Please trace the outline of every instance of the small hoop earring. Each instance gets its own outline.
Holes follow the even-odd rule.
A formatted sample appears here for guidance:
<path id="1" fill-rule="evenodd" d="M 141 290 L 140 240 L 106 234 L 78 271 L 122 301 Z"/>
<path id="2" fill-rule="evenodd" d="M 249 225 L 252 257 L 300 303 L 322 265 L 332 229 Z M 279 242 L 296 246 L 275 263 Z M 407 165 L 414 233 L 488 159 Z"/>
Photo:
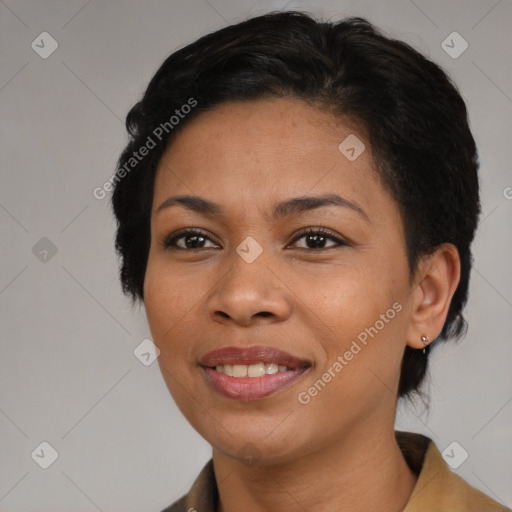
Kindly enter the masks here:
<path id="1" fill-rule="evenodd" d="M 421 338 L 422 343 L 424 344 L 423 353 L 424 355 L 425 353 L 425 347 L 429 342 L 429 337 L 427 336 L 422 335 Z"/>

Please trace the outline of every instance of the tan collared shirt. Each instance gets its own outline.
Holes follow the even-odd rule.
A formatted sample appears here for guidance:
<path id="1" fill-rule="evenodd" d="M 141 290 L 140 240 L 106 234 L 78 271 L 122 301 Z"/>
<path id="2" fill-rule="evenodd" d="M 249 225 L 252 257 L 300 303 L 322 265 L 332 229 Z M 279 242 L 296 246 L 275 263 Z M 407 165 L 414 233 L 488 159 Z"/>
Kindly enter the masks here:
<path id="1" fill-rule="evenodd" d="M 403 512 L 512 512 L 512 511 L 471 486 L 460 477 L 452 472 L 432 440 L 420 434 L 395 431 L 396 439 L 405 459 L 413 471 L 419 476 L 407 505 Z M 210 460 L 203 469 L 193 485 L 189 493 L 162 512 L 217 512 L 218 494 L 212 460 Z"/>

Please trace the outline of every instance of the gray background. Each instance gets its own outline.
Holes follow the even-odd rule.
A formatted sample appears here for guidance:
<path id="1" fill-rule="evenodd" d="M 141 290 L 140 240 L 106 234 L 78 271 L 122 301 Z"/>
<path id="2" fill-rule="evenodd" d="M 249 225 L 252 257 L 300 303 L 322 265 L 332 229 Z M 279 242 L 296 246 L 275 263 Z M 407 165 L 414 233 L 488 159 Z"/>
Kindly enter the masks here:
<path id="1" fill-rule="evenodd" d="M 113 174 L 115 162 L 127 139 L 122 120 L 166 55 L 210 31 L 272 9 L 302 9 L 326 17 L 365 15 L 392 36 L 403 39 L 441 64 L 457 82 L 469 108 L 472 127 L 480 149 L 482 193 L 484 215 L 475 245 L 475 261 L 467 316 L 470 326 L 467 338 L 435 352 L 428 390 L 433 401 L 429 413 L 421 404 L 400 406 L 396 427 L 428 434 L 442 450 L 456 440 L 470 455 L 456 471 L 470 483 L 512 507 L 512 389 L 510 366 L 512 351 L 512 274 L 510 266 L 512 243 L 512 176 L 510 169 L 512 91 L 511 54 L 512 3 L 506 0 L 456 1 L 447 2 L 422 0 L 289 2 L 244 0 L 136 1 L 68 0 L 64 1 L 0 1 L 0 114 L 1 118 L 0 261 L 1 352 L 0 357 L 0 511 L 157 511 L 185 493 L 209 455 L 209 448 L 180 415 L 167 392 L 156 363 L 145 367 L 132 352 L 149 335 L 143 308 L 133 308 L 121 294 L 113 245 L 114 225 L 107 199 L 96 200 L 92 192 Z M 41 469 L 30 454 L 45 440 L 59 453 L 49 469 Z M 455 30 L 470 44 L 467 50 L 455 60 L 440 45 Z M 58 42 L 58 49 L 44 60 L 30 45 L 45 30 Z M 43 236 L 51 240 L 58 252 L 43 253 L 49 247 Z"/>

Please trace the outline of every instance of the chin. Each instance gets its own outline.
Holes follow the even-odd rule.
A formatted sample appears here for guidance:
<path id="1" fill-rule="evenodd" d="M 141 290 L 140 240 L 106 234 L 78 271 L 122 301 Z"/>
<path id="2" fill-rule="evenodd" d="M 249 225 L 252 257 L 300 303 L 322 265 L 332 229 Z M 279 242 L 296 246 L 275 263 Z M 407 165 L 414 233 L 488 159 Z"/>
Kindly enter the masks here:
<path id="1" fill-rule="evenodd" d="M 230 458 L 238 459 L 247 464 L 246 460 L 248 457 L 252 461 L 250 465 L 259 464 L 269 465 L 287 462 L 296 458 L 305 451 L 305 446 L 311 446 L 310 436 L 315 434 L 309 432 L 305 423 L 293 419 L 294 415 L 283 414 L 264 418 L 256 415 L 240 420 L 240 415 L 233 414 L 230 418 L 224 417 L 219 412 L 215 417 L 215 421 L 205 421 L 205 417 L 188 419 L 192 425 L 203 438 L 217 451 Z"/>

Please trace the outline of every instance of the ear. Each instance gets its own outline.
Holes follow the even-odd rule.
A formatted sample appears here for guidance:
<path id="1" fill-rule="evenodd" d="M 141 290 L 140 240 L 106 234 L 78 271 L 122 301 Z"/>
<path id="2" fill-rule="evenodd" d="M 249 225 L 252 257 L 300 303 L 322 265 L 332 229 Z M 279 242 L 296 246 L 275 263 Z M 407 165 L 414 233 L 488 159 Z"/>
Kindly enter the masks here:
<path id="1" fill-rule="evenodd" d="M 460 257 L 457 249 L 453 244 L 445 243 L 437 247 L 434 253 L 424 256 L 418 264 L 412 291 L 412 301 L 411 320 L 407 335 L 407 345 L 415 349 L 422 349 L 426 345 L 422 341 L 422 336 L 428 337 L 430 342 L 437 338 L 441 332 L 447 316 L 451 300 L 460 280 Z"/>

